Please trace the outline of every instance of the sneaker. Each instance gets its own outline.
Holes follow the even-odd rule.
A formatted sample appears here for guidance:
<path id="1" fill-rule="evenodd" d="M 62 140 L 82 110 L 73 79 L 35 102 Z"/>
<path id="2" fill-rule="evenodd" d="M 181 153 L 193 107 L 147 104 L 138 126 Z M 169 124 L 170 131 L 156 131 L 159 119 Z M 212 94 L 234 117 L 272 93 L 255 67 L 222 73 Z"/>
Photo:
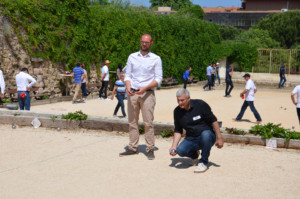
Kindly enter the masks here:
<path id="1" fill-rule="evenodd" d="M 151 150 L 149 151 L 148 151 L 146 155 L 147 155 L 148 160 L 154 160 L 155 159 L 154 152 L 155 151 Z"/>
<path id="2" fill-rule="evenodd" d="M 194 173 L 203 173 L 208 170 L 207 164 L 206 166 L 205 164 L 201 162 L 201 164 L 200 162 L 196 168 L 195 167 Z"/>
<path id="3" fill-rule="evenodd" d="M 77 104 L 79 102 L 76 101 L 72 101 L 72 104 Z"/>
<path id="4" fill-rule="evenodd" d="M 85 98 L 83 98 L 83 101 L 87 101 L 87 99 Z"/>
<path id="5" fill-rule="evenodd" d="M 134 155 L 138 154 L 138 151 L 126 150 L 126 151 L 119 154 L 120 157 L 132 155 Z"/>
<path id="6" fill-rule="evenodd" d="M 104 100 L 111 101 L 111 99 L 109 98 L 107 98 Z"/>
<path id="7" fill-rule="evenodd" d="M 199 162 L 199 158 L 200 152 L 198 149 L 197 153 L 197 155 L 198 153 L 197 158 L 193 159 L 191 159 L 191 166 L 197 166 Z"/>
<path id="8" fill-rule="evenodd" d="M 113 114 L 113 117 L 117 117 L 117 115 Z"/>

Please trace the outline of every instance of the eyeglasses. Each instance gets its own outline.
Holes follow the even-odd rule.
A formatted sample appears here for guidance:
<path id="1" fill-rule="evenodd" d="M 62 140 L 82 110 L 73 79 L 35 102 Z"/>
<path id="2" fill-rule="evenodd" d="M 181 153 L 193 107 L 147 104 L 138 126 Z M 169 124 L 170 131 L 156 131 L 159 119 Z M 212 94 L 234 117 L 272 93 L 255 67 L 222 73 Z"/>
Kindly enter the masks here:
<path id="1" fill-rule="evenodd" d="M 150 43 L 151 42 L 146 42 L 142 41 L 139 43 L 149 45 Z"/>

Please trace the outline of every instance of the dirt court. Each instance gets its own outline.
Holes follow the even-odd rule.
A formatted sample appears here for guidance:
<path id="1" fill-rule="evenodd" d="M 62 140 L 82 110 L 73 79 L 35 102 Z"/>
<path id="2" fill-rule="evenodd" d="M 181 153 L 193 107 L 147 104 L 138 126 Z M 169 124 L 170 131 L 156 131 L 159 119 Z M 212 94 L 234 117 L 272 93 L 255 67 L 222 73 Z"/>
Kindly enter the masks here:
<path id="1" fill-rule="evenodd" d="M 103 198 L 108 199 L 135 199 L 198 198 L 220 198 L 224 199 L 241 198 L 245 199 L 262 198 L 299 198 L 300 192 L 300 151 L 282 149 L 276 150 L 266 149 L 265 147 L 234 144 L 225 144 L 223 149 L 212 148 L 208 172 L 201 174 L 193 174 L 194 167 L 189 167 L 189 159 L 169 156 L 168 151 L 172 140 L 157 137 L 156 142 L 157 149 L 155 153 L 157 159 L 150 161 L 146 158 L 145 154 L 144 136 L 140 140 L 139 154 L 129 157 L 119 157 L 118 153 L 123 151 L 128 141 L 128 135 L 115 132 L 104 132 L 80 130 L 76 131 L 58 131 L 49 129 L 28 127 L 13 129 L 8 125 L 0 127 L 1 131 L 0 154 L 0 199 L 28 198 L 33 199 L 64 199 L 68 198 L 77 199 Z"/>
<path id="2" fill-rule="evenodd" d="M 218 87 L 213 91 L 203 91 L 201 86 L 193 86 L 187 88 L 190 90 L 192 99 L 202 99 L 208 103 L 211 107 L 218 120 L 223 122 L 223 127 L 249 129 L 253 126 L 256 120 L 250 108 L 247 109 L 242 122 L 235 122 L 231 119 L 237 116 L 244 101 L 238 96 L 244 88 L 244 85 L 236 85 L 231 94 L 232 98 L 225 98 L 225 85 Z M 255 106 L 262 118 L 264 124 L 271 122 L 277 124 L 281 123 L 283 127 L 292 129 L 293 125 L 296 131 L 300 131 L 300 128 L 296 111 L 296 107 L 292 102 L 290 96 L 293 88 L 276 89 L 264 88 L 258 87 L 258 91 L 255 96 Z M 99 100 L 95 95 L 94 99 L 90 99 L 84 104 L 73 104 L 70 102 L 64 102 L 52 104 L 36 106 L 32 106 L 30 110 L 34 111 L 52 113 L 66 113 L 81 110 L 88 115 L 112 117 L 114 109 L 117 103 L 117 98 L 113 101 Z M 155 121 L 173 122 L 173 110 L 177 105 L 176 94 L 177 88 L 172 89 L 162 89 L 155 92 L 156 96 Z M 127 109 L 127 103 L 125 100 L 125 109 Z M 117 115 L 121 116 L 121 109 Z"/>

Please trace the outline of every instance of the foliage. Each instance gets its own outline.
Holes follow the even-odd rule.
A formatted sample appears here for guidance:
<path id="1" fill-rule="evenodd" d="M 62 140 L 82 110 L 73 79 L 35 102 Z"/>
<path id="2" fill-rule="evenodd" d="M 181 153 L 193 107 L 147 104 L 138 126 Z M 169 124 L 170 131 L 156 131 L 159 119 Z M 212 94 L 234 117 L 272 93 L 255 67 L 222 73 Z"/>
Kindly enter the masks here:
<path id="1" fill-rule="evenodd" d="M 239 135 L 244 135 L 247 133 L 244 131 L 239 129 L 233 128 L 226 128 L 226 132 L 227 131 L 232 134 Z"/>
<path id="2" fill-rule="evenodd" d="M 2 99 L 2 101 L 4 104 L 8 103 L 12 103 L 12 100 L 10 99 Z"/>
<path id="3" fill-rule="evenodd" d="M 255 46 L 252 46 L 244 43 L 230 42 L 224 42 L 223 44 L 228 48 L 232 50 L 229 57 L 228 58 L 228 62 L 230 63 L 234 63 L 235 67 L 235 70 L 238 71 L 251 72 L 252 67 L 255 63 L 258 55 L 257 54 L 257 50 Z"/>
<path id="4" fill-rule="evenodd" d="M 192 6 L 192 2 L 189 0 L 150 0 L 151 5 L 150 8 L 152 9 L 156 9 L 158 7 L 171 7 L 173 11 L 174 10 L 176 11 L 181 9 L 184 8 Z"/>
<path id="5" fill-rule="evenodd" d="M 174 132 L 170 130 L 165 130 L 161 132 L 162 137 L 170 137 L 174 135 Z"/>
<path id="6" fill-rule="evenodd" d="M 286 48 L 290 48 L 296 43 L 300 43 L 300 12 L 298 11 L 288 11 L 288 12 L 273 14 L 268 15 L 266 18 L 260 20 L 259 23 L 254 27 L 256 28 L 269 31 L 270 36 L 275 40 L 280 43 L 281 47 Z"/>
<path id="7" fill-rule="evenodd" d="M 192 75 L 200 79 L 205 79 L 205 69 L 208 63 L 219 60 L 221 58 L 231 55 L 232 59 L 237 62 L 245 68 L 249 68 L 252 62 L 248 55 L 252 55 L 252 48 L 242 53 L 240 58 L 237 52 L 243 47 L 232 45 L 222 45 L 218 25 L 206 21 L 193 18 L 182 17 L 179 15 L 156 15 L 148 11 L 142 7 L 128 7 L 125 1 L 119 0 L 109 2 L 103 1 L 99 3 L 91 2 L 87 0 L 15 0 L 1 0 L 0 7 L 3 14 L 13 23 L 14 29 L 18 36 L 20 42 L 31 56 L 49 59 L 54 62 L 62 62 L 67 68 L 72 69 L 77 61 L 82 61 L 86 66 L 88 71 L 90 65 L 96 63 L 100 63 L 104 60 L 108 59 L 112 62 L 110 70 L 116 70 L 118 62 L 125 64 L 127 59 L 130 54 L 139 50 L 139 41 L 142 34 L 147 33 L 152 34 L 154 43 L 151 51 L 160 56 L 162 60 L 164 77 L 175 77 L 177 81 L 182 82 L 182 76 L 188 64 L 193 67 Z M 174 1 L 169 2 L 178 2 L 181 8 L 191 6 L 190 1 Z M 26 31 L 26 37 L 21 33 L 21 29 Z M 246 55 L 249 57 L 242 57 Z"/>
<path id="8" fill-rule="evenodd" d="M 85 114 L 80 110 L 81 111 L 77 111 L 73 113 L 71 113 L 71 112 L 66 115 L 62 114 L 61 118 L 63 119 L 72 120 L 78 121 L 79 120 L 86 120 L 88 117 L 89 116 Z"/>
<path id="9" fill-rule="evenodd" d="M 139 134 L 144 134 L 145 132 L 144 127 L 140 126 L 139 129 Z"/>
<path id="10" fill-rule="evenodd" d="M 260 135 L 262 138 L 269 139 L 273 137 L 282 138 L 283 138 L 287 141 L 289 141 L 291 139 L 300 139 L 300 134 L 299 132 L 291 131 L 282 127 L 281 128 L 281 124 L 278 124 L 276 125 L 272 123 L 268 123 L 265 125 L 257 125 L 253 126 L 250 130 L 250 133 L 252 133 L 256 135 Z"/>
<path id="11" fill-rule="evenodd" d="M 54 122 L 58 117 L 59 116 L 51 116 L 52 121 Z"/>
<path id="12" fill-rule="evenodd" d="M 235 40 L 242 43 L 253 46 L 257 48 L 280 48 L 280 44 L 276 41 L 271 38 L 268 31 L 267 30 L 253 29 L 253 28 L 249 30 L 242 33 L 237 36 L 236 36 Z"/>
<path id="13" fill-rule="evenodd" d="M 234 40 L 237 36 L 243 32 L 244 32 L 244 30 L 236 28 L 232 26 L 224 25 L 220 25 L 218 26 L 222 40 Z"/>
<path id="14" fill-rule="evenodd" d="M 202 8 L 198 5 L 194 5 L 192 6 L 183 8 L 179 10 L 176 14 L 182 16 L 187 16 L 189 17 L 203 20 L 204 18 L 204 12 Z"/>

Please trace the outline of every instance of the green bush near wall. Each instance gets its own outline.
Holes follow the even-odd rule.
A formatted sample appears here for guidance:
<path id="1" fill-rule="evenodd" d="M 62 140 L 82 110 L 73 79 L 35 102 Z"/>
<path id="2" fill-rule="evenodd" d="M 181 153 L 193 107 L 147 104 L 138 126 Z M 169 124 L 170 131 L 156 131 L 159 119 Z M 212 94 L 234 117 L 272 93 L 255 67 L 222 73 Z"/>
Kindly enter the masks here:
<path id="1" fill-rule="evenodd" d="M 221 58 L 226 57 L 239 50 L 234 45 L 222 45 L 218 25 L 195 18 L 188 18 L 175 15 L 156 15 L 148 11 L 137 12 L 132 9 L 127 10 L 123 10 L 108 6 L 100 5 L 89 6 L 89 0 L 2 0 L 0 3 L 0 8 L 2 12 L 13 24 L 16 32 L 22 45 L 26 48 L 30 55 L 40 57 L 65 64 L 71 69 L 78 60 L 82 61 L 89 68 L 89 64 L 98 63 L 106 59 L 111 61 L 112 70 L 116 69 L 119 62 L 125 65 L 128 57 L 131 53 L 139 50 L 140 46 L 139 41 L 142 34 L 147 33 L 152 34 L 154 43 L 151 51 L 162 57 L 164 77 L 175 77 L 178 81 L 182 82 L 182 75 L 188 65 L 193 67 L 192 75 L 201 79 L 205 79 L 205 70 L 208 63 L 216 61 Z M 243 60 L 243 57 L 252 54 L 244 53 L 242 57 L 235 59 L 243 64 L 247 65 L 249 59 Z M 26 31 L 26 36 L 22 33 L 22 29 Z M 239 57 L 238 53 L 233 55 Z"/>

